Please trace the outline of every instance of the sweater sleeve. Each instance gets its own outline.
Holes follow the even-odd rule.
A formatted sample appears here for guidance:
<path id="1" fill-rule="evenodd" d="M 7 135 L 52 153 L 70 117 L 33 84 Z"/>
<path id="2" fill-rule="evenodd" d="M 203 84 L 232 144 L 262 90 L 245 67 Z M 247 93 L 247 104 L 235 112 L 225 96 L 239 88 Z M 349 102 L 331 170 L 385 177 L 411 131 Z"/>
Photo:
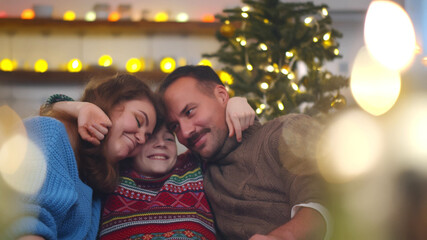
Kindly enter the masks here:
<path id="1" fill-rule="evenodd" d="M 70 211 L 77 199 L 77 196 L 75 183 L 78 176 L 76 161 L 64 127 L 60 122 L 52 118 L 44 117 L 37 117 L 26 120 L 25 124 L 29 141 L 25 157 L 15 174 L 20 183 L 26 185 L 23 189 L 30 190 L 27 192 L 21 192 L 22 200 L 18 219 L 12 227 L 12 236 L 19 236 L 31 234 L 41 236 L 47 239 L 57 239 L 61 236 L 58 230 L 65 219 L 72 217 Z"/>

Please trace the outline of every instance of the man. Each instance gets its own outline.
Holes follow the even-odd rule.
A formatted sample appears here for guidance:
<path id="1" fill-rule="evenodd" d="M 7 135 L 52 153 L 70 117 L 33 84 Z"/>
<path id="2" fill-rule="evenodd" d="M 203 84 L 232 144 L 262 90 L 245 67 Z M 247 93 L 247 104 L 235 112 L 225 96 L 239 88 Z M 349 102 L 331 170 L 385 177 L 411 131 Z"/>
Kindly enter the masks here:
<path id="1" fill-rule="evenodd" d="M 316 171 L 313 151 L 315 147 L 314 139 L 318 133 L 319 126 L 310 117 L 300 114 L 292 114 L 281 117 L 262 125 L 258 121 L 243 133 L 243 139 L 241 143 L 232 138 L 228 138 L 225 115 L 225 108 L 230 97 L 218 76 L 209 66 L 186 66 L 177 69 L 169 75 L 161 85 L 159 91 L 168 110 L 169 126 L 176 133 L 178 140 L 206 163 L 204 179 L 206 192 L 215 216 L 219 238 L 230 239 L 323 239 L 326 231 L 326 209 L 321 205 L 322 181 Z"/>

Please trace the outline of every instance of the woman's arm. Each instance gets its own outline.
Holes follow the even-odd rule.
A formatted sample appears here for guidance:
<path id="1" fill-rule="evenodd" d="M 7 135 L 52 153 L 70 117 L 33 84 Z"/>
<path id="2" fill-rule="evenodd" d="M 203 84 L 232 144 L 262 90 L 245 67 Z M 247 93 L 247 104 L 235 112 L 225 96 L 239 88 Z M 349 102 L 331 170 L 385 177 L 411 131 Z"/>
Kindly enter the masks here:
<path id="1" fill-rule="evenodd" d="M 26 235 L 28 236 L 23 236 L 17 239 L 20 240 L 46 240 L 42 237 L 37 235 Z"/>
<path id="2" fill-rule="evenodd" d="M 242 141 L 242 132 L 254 123 L 255 116 L 255 112 L 252 108 L 247 102 L 246 98 L 240 97 L 234 97 L 229 99 L 226 110 L 226 120 L 229 130 L 229 137 L 231 137 L 235 134 L 238 142 Z"/>

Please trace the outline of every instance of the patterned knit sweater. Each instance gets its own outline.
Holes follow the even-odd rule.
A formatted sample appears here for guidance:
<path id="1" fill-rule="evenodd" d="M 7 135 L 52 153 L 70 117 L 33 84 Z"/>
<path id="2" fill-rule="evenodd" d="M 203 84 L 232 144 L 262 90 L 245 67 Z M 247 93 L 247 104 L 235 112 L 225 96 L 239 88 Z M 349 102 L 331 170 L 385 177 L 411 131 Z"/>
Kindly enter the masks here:
<path id="1" fill-rule="evenodd" d="M 20 217 L 12 225 L 10 236 L 13 240 L 18 236 L 31 234 L 41 236 L 46 239 L 96 239 L 99 226 L 101 206 L 100 200 L 94 199 L 92 189 L 80 180 L 75 157 L 63 124 L 55 119 L 47 117 L 33 117 L 25 121 L 25 125 L 30 142 L 24 159 L 20 167 L 15 173 L 20 178 L 16 183 L 24 184 L 26 189 L 30 190 L 36 188 L 38 182 L 42 181 L 41 189 L 33 194 L 22 196 Z"/>
<path id="2" fill-rule="evenodd" d="M 215 233 L 212 213 L 204 192 L 203 179 L 200 164 L 192 160 L 191 154 L 187 152 L 179 156 L 176 168 L 169 174 L 160 178 L 146 178 L 131 170 L 122 171 L 120 183 L 113 194 L 109 195 L 104 206 L 101 221 L 100 239 L 142 239 L 146 240 L 179 239 L 215 239 Z"/>

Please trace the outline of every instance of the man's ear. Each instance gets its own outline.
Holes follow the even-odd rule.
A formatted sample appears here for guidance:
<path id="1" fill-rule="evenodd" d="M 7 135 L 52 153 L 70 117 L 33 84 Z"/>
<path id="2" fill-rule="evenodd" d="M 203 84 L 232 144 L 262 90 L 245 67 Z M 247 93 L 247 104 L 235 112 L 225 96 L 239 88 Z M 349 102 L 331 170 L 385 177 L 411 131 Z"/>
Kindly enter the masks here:
<path id="1" fill-rule="evenodd" d="M 221 104 L 226 105 L 229 99 L 229 95 L 226 89 L 223 85 L 216 85 L 215 90 L 214 88 L 214 93 L 217 99 Z"/>

